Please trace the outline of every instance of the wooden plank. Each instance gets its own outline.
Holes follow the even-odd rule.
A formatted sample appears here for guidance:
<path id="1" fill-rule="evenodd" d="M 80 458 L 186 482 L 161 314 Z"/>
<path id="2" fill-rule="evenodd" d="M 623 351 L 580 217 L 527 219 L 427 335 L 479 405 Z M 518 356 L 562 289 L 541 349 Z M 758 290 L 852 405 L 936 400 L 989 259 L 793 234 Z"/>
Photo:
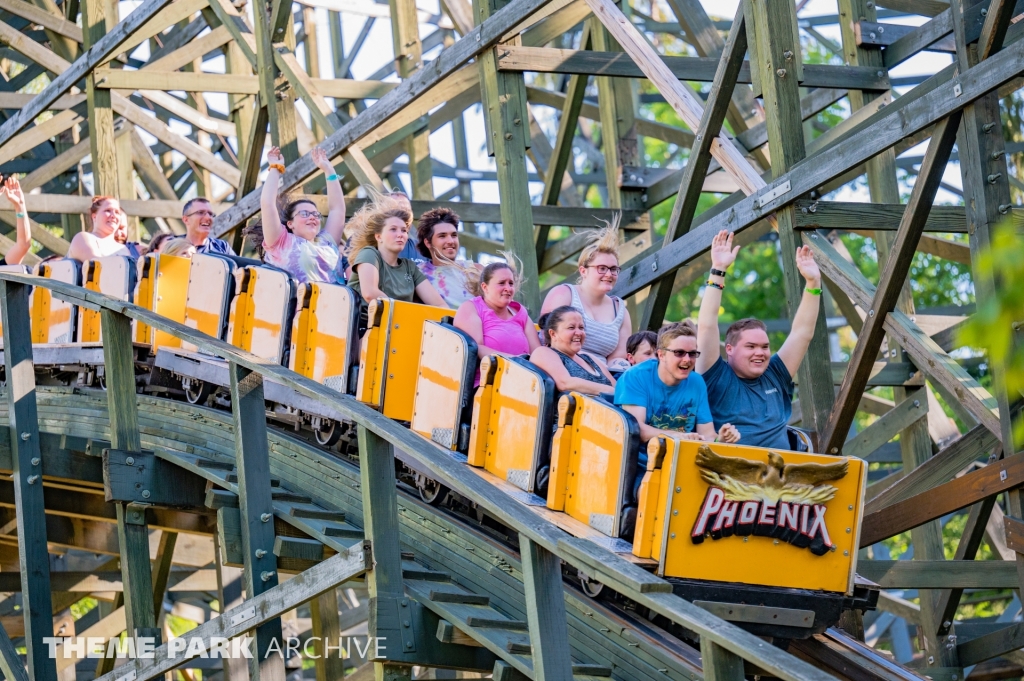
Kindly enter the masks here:
<path id="1" fill-rule="evenodd" d="M 242 537 L 245 564 L 244 579 L 247 602 L 272 592 L 279 583 L 274 545 L 273 507 L 271 496 L 269 458 L 263 384 L 263 376 L 231 362 L 230 366 L 232 414 L 236 435 L 235 442 Z M 265 619 L 256 629 L 254 657 L 261 663 L 249 665 L 252 681 L 283 681 L 285 674 L 283 657 L 275 655 L 267 657 L 267 651 L 274 640 L 280 640 L 282 635 L 280 618 Z"/>
<path id="2" fill-rule="evenodd" d="M 958 111 L 936 125 L 923 163 L 891 251 L 882 267 L 879 282 L 850 360 L 850 365 L 825 427 L 820 433 L 819 440 L 823 451 L 836 454 L 842 449 L 867 382 L 869 367 L 876 357 L 885 334 L 884 321 L 889 313 L 894 310 L 913 259 L 925 223 L 955 141 L 961 117 Z"/>
<path id="3" fill-rule="evenodd" d="M 982 468 L 865 516 L 862 526 L 861 547 L 867 546 L 973 504 L 985 498 L 1024 483 L 1024 452 L 993 462 Z"/>
<path id="4" fill-rule="evenodd" d="M 13 643 L 5 627 L 0 627 L 0 669 L 4 674 L 5 678 L 11 681 L 29 681 L 29 676 L 24 664 Z"/>
<path id="5" fill-rule="evenodd" d="M 5 163 L 29 151 L 53 137 L 59 135 L 69 128 L 81 122 L 84 118 L 74 110 L 68 109 L 33 127 L 9 141 L 0 151 L 0 163 Z"/>
<path id="6" fill-rule="evenodd" d="M 978 425 L 939 452 L 927 461 L 879 493 L 865 505 L 865 514 L 871 514 L 895 503 L 912 497 L 949 480 L 968 465 L 986 455 L 998 444 L 998 438 L 982 425 Z"/>
<path id="7" fill-rule="evenodd" d="M 998 408 L 990 394 L 983 388 L 957 363 L 945 353 L 913 322 L 903 312 L 895 311 L 888 315 L 885 321 L 885 328 L 907 352 L 916 365 L 931 377 L 940 388 L 946 391 L 988 429 L 998 435 L 1000 431 Z M 815 234 L 805 237 L 804 242 L 810 246 L 824 275 L 842 288 L 856 304 L 867 310 L 871 304 L 875 289 L 853 265 L 836 254 L 834 248 Z"/>
<path id="8" fill-rule="evenodd" d="M 431 68 L 422 70 L 377 101 L 370 116 L 358 116 L 327 138 L 321 145 L 331 158 L 336 157 L 349 146 L 375 130 L 382 122 L 450 76 L 470 60 L 492 47 L 525 16 L 531 15 L 549 0 L 514 0 L 509 6 L 500 11 L 449 48 L 443 51 L 431 64 Z M 219 235 L 253 215 L 259 208 L 259 196 L 251 191 L 230 210 L 218 216 L 214 230 Z M 290 165 L 283 178 L 281 191 L 288 192 L 316 171 L 310 156 L 306 155 L 300 160 Z"/>
<path id="9" fill-rule="evenodd" d="M 573 676 L 561 572 L 561 564 L 558 557 L 533 542 L 527 537 L 520 537 L 520 549 L 522 557 L 527 617 L 533 660 L 534 678 L 540 681 L 570 681 Z"/>
<path id="10" fill-rule="evenodd" d="M 701 639 L 701 655 L 702 669 L 705 681 L 742 681 L 745 677 L 743 659 L 713 642 Z"/>
<path id="11" fill-rule="evenodd" d="M 798 210 L 796 225 L 798 229 L 812 230 L 816 229 L 863 230 L 865 224 L 870 224 L 873 231 L 897 231 L 906 206 L 902 204 L 863 203 L 802 200 L 795 202 Z M 923 232 L 954 233 L 967 233 L 966 210 L 961 206 L 932 206 Z M 1024 228 L 1024 209 L 1013 209 L 1009 217 L 1018 228 Z"/>
<path id="12" fill-rule="evenodd" d="M 1008 516 L 1004 516 L 1004 526 L 1006 546 L 1014 551 L 1018 553 L 1024 553 L 1024 521 Z"/>
<path id="13" fill-rule="evenodd" d="M 960 663 L 966 666 L 973 665 L 1009 652 L 1018 650 L 1024 647 L 1024 624 L 1009 624 L 1006 628 L 965 642 L 957 645 L 956 649 Z"/>
<path id="14" fill-rule="evenodd" d="M 60 35 L 79 43 L 83 42 L 82 30 L 74 22 L 66 20 L 61 16 L 55 15 L 30 3 L 23 0 L 0 0 L 0 8 L 10 13 L 28 20 Z"/>
<path id="15" fill-rule="evenodd" d="M 202 73 L 158 70 L 151 68 L 132 71 L 106 68 L 94 71 L 97 88 L 125 90 L 155 90 L 199 92 L 221 92 L 231 94 L 255 94 L 259 92 L 259 83 L 257 78 L 228 74 Z"/>
<path id="16" fill-rule="evenodd" d="M 666 230 L 664 245 L 668 245 L 689 231 L 701 197 L 704 180 L 712 159 L 711 152 L 712 143 L 718 138 L 732 99 L 742 59 L 747 49 L 747 34 L 741 3 L 721 57 L 689 155 L 680 180 L 677 196 Z M 653 330 L 660 329 L 674 290 L 674 282 L 669 279 L 664 279 L 651 286 L 639 327 Z"/>
<path id="17" fill-rule="evenodd" d="M 693 236 L 627 264 L 613 293 L 625 297 L 674 271 L 678 266 L 688 262 L 708 249 L 714 234 L 724 228 L 735 232 L 746 229 L 767 214 L 854 168 L 910 135 L 914 134 L 957 109 L 1014 78 L 1017 71 L 1012 60 L 1024 58 L 1024 41 L 1018 41 L 958 77 L 963 94 L 954 101 L 950 101 L 941 85 L 949 82 L 952 70 L 942 72 L 933 78 L 929 86 L 922 85 L 866 119 L 833 145 L 809 157 L 772 183 L 771 191 L 789 182 L 790 191 L 761 204 L 759 196 L 749 196 L 729 206 L 729 210 L 714 212 L 692 230 Z"/>
<path id="18" fill-rule="evenodd" d="M 7 404 L 17 526 L 19 541 L 18 550 L 22 589 L 22 603 L 29 677 L 39 681 L 57 681 L 56 667 L 42 638 L 53 635 L 51 591 L 46 533 L 40 445 L 29 315 L 29 286 L 4 281 L 0 283 L 0 297 L 3 301 L 2 312 Z"/>
<path id="19" fill-rule="evenodd" d="M 974 561 L 986 535 L 986 529 L 996 501 L 994 495 L 972 506 L 963 532 L 958 543 L 954 559 L 958 561 Z M 937 636 L 946 636 L 949 632 L 956 615 L 964 588 L 953 588 L 940 592 L 934 600 L 933 612 L 936 614 Z M 959 565 L 954 569 L 963 567 Z"/>
<path id="20" fill-rule="evenodd" d="M 209 650 L 212 637 L 228 639 L 238 636 L 269 621 L 277 621 L 280 616 L 342 582 L 357 576 L 367 570 L 371 564 L 370 554 L 363 544 L 359 544 L 312 568 L 300 579 L 291 580 L 250 599 L 190 631 L 190 636 L 199 641 L 203 651 Z M 169 653 L 167 643 L 157 648 L 152 659 L 136 659 L 97 679 L 97 681 L 114 681 L 126 673 L 135 672 L 137 681 L 149 681 L 177 668 L 200 653 L 196 651 L 184 654 L 180 650 L 173 656 Z M 255 609 L 255 614 L 251 616 L 245 611 Z"/>
<path id="21" fill-rule="evenodd" d="M 976 561 L 916 560 L 896 561 L 864 560 L 858 561 L 858 574 L 888 589 L 949 589 L 953 588 L 1002 589 L 1016 588 L 1019 583 L 1015 563 L 1011 561 L 991 560 Z"/>
<path id="22" fill-rule="evenodd" d="M 115 53 L 134 33 L 137 29 L 154 16 L 170 2 L 170 0 L 146 0 L 143 4 L 129 14 L 126 19 L 114 27 L 68 68 L 64 70 L 24 108 L 0 126 L 0 147 L 4 146 L 15 134 L 23 129 L 33 120 L 94 68 Z"/>
<path id="23" fill-rule="evenodd" d="M 864 458 L 890 440 L 914 422 L 927 417 L 928 405 L 917 399 L 911 399 L 903 401 L 875 422 L 845 442 L 843 446 L 843 455 Z"/>
<path id="24" fill-rule="evenodd" d="M 536 47 L 502 46 L 499 50 L 498 69 L 519 72 L 554 73 L 640 78 L 648 76 L 642 63 L 623 53 Z M 888 77 L 885 72 L 879 77 L 877 68 L 809 64 L 804 66 L 804 75 L 800 86 L 854 89 L 889 90 Z M 684 81 L 713 82 L 718 58 L 662 56 L 665 65 L 675 79 Z M 751 64 L 745 60 L 740 67 L 737 83 L 748 84 L 752 83 Z"/>

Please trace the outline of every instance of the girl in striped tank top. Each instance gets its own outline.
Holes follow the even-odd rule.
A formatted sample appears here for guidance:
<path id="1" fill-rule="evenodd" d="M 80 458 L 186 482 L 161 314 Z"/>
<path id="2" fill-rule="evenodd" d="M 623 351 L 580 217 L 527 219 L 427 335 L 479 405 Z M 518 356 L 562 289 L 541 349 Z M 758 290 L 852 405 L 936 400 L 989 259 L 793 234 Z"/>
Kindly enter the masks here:
<path id="1" fill-rule="evenodd" d="M 624 301 L 610 294 L 618 279 L 619 272 L 618 245 L 618 218 L 604 228 L 596 232 L 581 253 L 578 261 L 580 276 L 577 284 L 566 284 L 557 286 L 550 291 L 542 306 L 541 313 L 545 314 L 561 306 L 571 306 L 582 314 L 586 327 L 586 336 L 582 350 L 603 361 L 610 370 L 623 371 L 630 367 L 626 354 L 626 345 L 631 329 L 631 322 Z"/>

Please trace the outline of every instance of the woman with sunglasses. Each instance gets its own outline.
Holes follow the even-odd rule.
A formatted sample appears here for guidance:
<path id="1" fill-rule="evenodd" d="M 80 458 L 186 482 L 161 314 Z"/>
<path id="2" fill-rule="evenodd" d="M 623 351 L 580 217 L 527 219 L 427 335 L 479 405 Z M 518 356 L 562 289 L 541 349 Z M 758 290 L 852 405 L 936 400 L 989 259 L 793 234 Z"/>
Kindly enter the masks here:
<path id="1" fill-rule="evenodd" d="M 529 360 L 550 375 L 559 391 L 576 391 L 582 393 L 607 396 L 610 400 L 615 391 L 615 381 L 604 366 L 583 350 L 587 335 L 583 315 L 573 306 L 562 306 L 550 311 L 544 325 L 546 345 L 535 348 Z"/>
<path id="2" fill-rule="evenodd" d="M 281 178 L 285 171 L 283 155 L 278 147 L 273 147 L 268 154 L 269 173 L 261 194 L 263 260 L 267 263 L 285 270 L 300 283 L 314 282 L 343 283 L 337 274 L 340 255 L 339 247 L 345 223 L 345 201 L 339 178 L 323 150 L 319 147 L 312 150 L 312 160 L 326 175 L 329 214 L 324 225 L 316 205 L 308 199 L 300 199 L 287 203 L 282 211 L 278 204 L 278 194 Z M 258 230 L 251 228 L 246 232 L 258 237 Z"/>
<path id="3" fill-rule="evenodd" d="M 623 300 L 610 294 L 616 283 L 620 271 L 618 253 L 618 219 L 592 235 L 591 241 L 581 252 L 578 262 L 580 275 L 577 284 L 565 284 L 554 287 L 547 296 L 541 308 L 542 315 L 562 306 L 572 306 L 582 314 L 586 327 L 586 338 L 583 350 L 597 358 L 613 371 L 624 371 L 631 366 L 627 358 L 626 346 L 631 330 L 630 318 Z"/>

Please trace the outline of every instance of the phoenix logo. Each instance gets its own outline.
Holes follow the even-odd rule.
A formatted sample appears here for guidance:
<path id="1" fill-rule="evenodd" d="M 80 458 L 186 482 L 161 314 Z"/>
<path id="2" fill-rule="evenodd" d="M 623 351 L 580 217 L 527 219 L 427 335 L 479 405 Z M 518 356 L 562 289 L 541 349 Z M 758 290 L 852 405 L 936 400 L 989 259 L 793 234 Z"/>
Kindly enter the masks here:
<path id="1" fill-rule="evenodd" d="M 800 547 L 808 547 L 817 555 L 822 555 L 833 548 L 825 522 L 826 502 L 832 499 L 838 490 L 828 483 L 844 478 L 849 470 L 847 461 L 841 460 L 831 464 L 806 463 L 786 464 L 782 456 L 774 452 L 768 452 L 768 463 L 719 455 L 703 444 L 698 451 L 695 462 L 709 488 L 691 534 L 691 540 L 696 544 L 702 543 L 706 536 L 717 539 L 734 535 L 744 536 L 751 535 L 775 537 Z"/>

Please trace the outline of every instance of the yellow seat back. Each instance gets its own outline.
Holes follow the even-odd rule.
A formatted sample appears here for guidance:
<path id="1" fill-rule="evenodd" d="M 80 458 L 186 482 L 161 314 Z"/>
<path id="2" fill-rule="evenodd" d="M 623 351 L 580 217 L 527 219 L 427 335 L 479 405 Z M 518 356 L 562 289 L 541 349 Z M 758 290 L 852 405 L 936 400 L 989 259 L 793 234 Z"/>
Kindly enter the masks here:
<path id="1" fill-rule="evenodd" d="M 291 327 L 290 322 L 295 306 L 294 282 L 286 272 L 274 268 L 264 267 L 251 267 L 254 279 L 250 284 L 252 307 L 251 322 L 249 351 L 258 356 L 279 364 L 283 362 Z"/>
<path id="2" fill-rule="evenodd" d="M 125 301 L 132 301 L 135 286 L 136 266 L 134 261 L 126 256 L 111 256 L 85 262 L 82 269 L 82 280 L 85 288 Z M 79 308 L 78 319 L 77 342 L 81 343 L 102 341 L 100 311 Z"/>
<path id="3" fill-rule="evenodd" d="M 360 374 L 357 385 L 357 399 L 377 408 L 387 417 L 401 421 L 411 421 L 413 409 L 415 380 L 418 368 L 423 326 L 427 320 L 439 321 L 452 313 L 450 309 L 388 299 L 381 299 L 371 303 L 368 310 L 368 329 L 362 340 L 360 358 Z"/>
<path id="4" fill-rule="evenodd" d="M 155 254 L 145 256 L 138 261 L 138 271 L 136 288 L 134 294 L 134 299 L 136 304 L 148 310 L 153 311 L 155 302 L 154 297 L 156 288 L 157 260 L 158 256 Z M 137 343 L 143 343 L 152 347 L 154 329 L 147 324 L 139 321 L 133 321 L 133 340 Z"/>
<path id="5" fill-rule="evenodd" d="M 357 360 L 357 328 L 359 305 L 358 297 L 349 287 L 316 282 L 299 284 L 296 300 L 296 311 L 293 319 L 289 368 L 341 393 L 348 392 L 348 374 L 353 362 Z"/>
<path id="6" fill-rule="evenodd" d="M 53 343 L 57 344 L 74 342 L 78 307 L 54 297 L 48 289 L 37 287 L 33 293 L 32 310 L 32 343 Z M 78 286 L 81 285 L 81 268 L 79 262 L 69 259 L 61 259 L 38 264 L 36 275 Z"/>
<path id="7" fill-rule="evenodd" d="M 477 344 L 470 336 L 448 324 L 427 321 L 423 326 L 420 354 L 415 389 L 411 429 L 441 445 L 453 450 L 458 448 L 462 423 L 468 423 L 477 357 Z"/>
<path id="8" fill-rule="evenodd" d="M 163 317 L 180 323 L 184 323 L 192 260 L 188 258 L 157 254 L 155 266 L 155 278 L 152 274 L 151 292 L 152 310 Z M 179 348 L 183 345 L 180 339 L 166 332 L 154 330 L 152 337 L 154 354 L 159 348 Z"/>
<path id="9" fill-rule="evenodd" d="M 214 338 L 222 338 L 227 324 L 230 304 L 235 288 L 233 275 L 236 268 L 232 260 L 215 255 L 205 254 L 198 254 L 192 257 L 189 273 L 187 294 L 184 313 L 184 324 Z M 187 342 L 182 342 L 181 347 L 188 351 L 196 351 L 196 346 Z"/>
<path id="10" fill-rule="evenodd" d="M 482 358 L 480 384 L 475 394 L 468 457 L 469 464 L 483 468 L 502 479 L 529 493 L 546 494 L 546 470 L 542 471 L 549 463 L 550 445 L 554 419 L 554 383 L 548 375 L 525 360 L 501 355 L 493 355 Z"/>
<path id="11" fill-rule="evenodd" d="M 547 507 L 560 510 L 606 535 L 615 538 L 623 534 L 623 508 L 633 505 L 632 490 L 637 471 L 637 449 L 639 445 L 639 428 L 633 416 L 599 398 L 574 392 L 559 399 L 559 425 L 554 439 L 556 446 L 553 450 L 551 464 L 553 484 L 549 487 Z"/>
<path id="12" fill-rule="evenodd" d="M 651 556 L 659 561 L 659 576 L 852 593 L 864 499 L 867 464 L 860 459 L 770 450 L 763 448 L 667 439 L 654 513 L 660 516 L 651 531 Z"/>

